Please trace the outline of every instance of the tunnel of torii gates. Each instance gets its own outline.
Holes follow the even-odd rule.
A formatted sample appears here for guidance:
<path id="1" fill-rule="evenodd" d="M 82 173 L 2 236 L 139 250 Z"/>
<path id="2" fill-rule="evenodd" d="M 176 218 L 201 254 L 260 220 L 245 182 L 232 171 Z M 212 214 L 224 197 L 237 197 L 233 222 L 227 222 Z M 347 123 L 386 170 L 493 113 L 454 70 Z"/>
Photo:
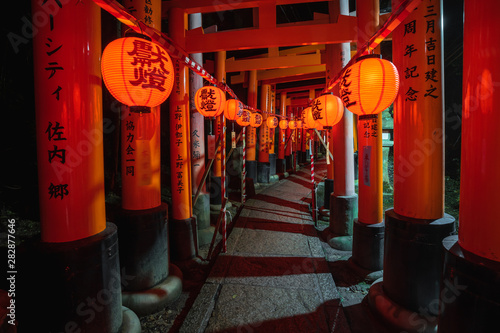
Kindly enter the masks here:
<path id="1" fill-rule="evenodd" d="M 500 4 L 494 0 L 465 0 L 464 25 L 462 152 L 459 229 L 455 235 L 454 219 L 444 212 L 444 141 L 442 3 L 438 0 L 392 0 L 393 13 L 380 15 L 378 0 L 356 0 L 356 16 L 350 15 L 347 0 L 329 1 L 329 14 L 316 14 L 313 21 L 290 24 L 276 24 L 276 6 L 315 2 L 310 0 L 210 1 L 123 0 L 123 6 L 112 0 L 76 1 L 32 1 L 33 13 L 50 13 L 50 24 L 42 25 L 33 39 L 41 233 L 41 243 L 34 256 L 43 289 L 28 285 L 30 299 L 18 305 L 19 329 L 35 325 L 37 331 L 119 332 L 125 323 L 166 306 L 180 295 L 182 284 L 181 268 L 196 264 L 198 243 L 210 243 L 215 228 L 210 223 L 210 209 L 219 219 L 225 245 L 226 163 L 237 142 L 242 145 L 242 200 L 244 204 L 246 178 L 263 183 L 295 169 L 297 162 L 304 162 L 307 148 L 325 150 L 328 163 L 325 205 L 312 211 L 330 215 L 330 223 L 324 234 L 331 246 L 352 250 L 351 264 L 368 273 L 383 270 L 383 280 L 372 284 L 368 297 L 370 306 L 381 317 L 407 332 L 438 326 L 439 332 L 484 332 L 495 325 L 500 311 L 500 225 L 496 218 L 496 203 L 500 202 L 500 161 L 496 130 L 500 114 L 492 112 L 500 94 L 494 87 L 500 75 L 496 43 L 500 28 L 495 20 Z M 399 76 L 399 88 L 394 100 L 394 208 L 382 212 L 382 130 L 380 114 L 353 113 L 353 104 L 362 105 L 375 86 L 361 92 L 358 100 L 350 89 L 360 84 L 364 72 L 350 82 L 351 69 L 367 55 L 376 54 L 383 39 L 392 40 L 393 62 Z M 104 186 L 103 134 L 109 124 L 103 121 L 102 79 L 108 67 L 123 67 L 125 54 L 135 56 L 128 87 L 117 88 L 133 102 L 121 105 L 122 207 L 112 223 L 106 221 Z M 136 38 L 128 49 L 120 42 L 123 54 L 101 69 L 101 10 L 105 10 L 122 22 L 121 37 Z M 323 130 L 301 128 L 302 110 L 310 106 L 316 122 L 319 98 L 332 93 L 342 100 L 342 116 L 334 126 Z M 253 7 L 253 28 L 221 31 L 201 28 L 201 14 Z M 234 126 L 223 114 L 208 120 L 197 110 L 212 111 L 217 90 L 223 91 L 219 98 L 241 100 L 236 112 L 244 110 L 238 124 L 250 121 L 251 126 Z M 172 203 L 161 202 L 160 175 L 160 144 L 169 144 Z M 169 143 L 160 141 L 160 103 L 168 97 Z M 265 55 L 243 59 L 226 58 L 226 50 L 269 49 Z M 278 83 L 301 81 L 324 77 L 326 84 L 276 90 Z M 172 91 L 151 108 L 135 99 L 152 100 L 158 90 Z M 245 83 L 248 95 L 238 98 L 229 85 Z M 358 150 L 359 192 L 355 192 L 354 150 Z M 216 53 L 214 65 L 203 61 L 203 53 Z M 198 109 L 195 95 L 204 89 Z M 226 73 L 236 73 L 230 82 L 226 82 Z M 210 134 L 204 130 L 207 122 L 212 123 Z M 168 27 L 161 27 L 162 17 L 168 20 Z M 351 43 L 356 43 L 357 51 L 351 52 Z"/>

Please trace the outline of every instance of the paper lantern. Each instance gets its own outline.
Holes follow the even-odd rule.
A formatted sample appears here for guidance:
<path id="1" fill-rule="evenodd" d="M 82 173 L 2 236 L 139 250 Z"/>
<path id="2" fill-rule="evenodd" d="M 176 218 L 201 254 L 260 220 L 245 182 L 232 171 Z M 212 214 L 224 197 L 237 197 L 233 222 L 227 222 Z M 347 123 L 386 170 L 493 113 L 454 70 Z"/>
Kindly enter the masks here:
<path id="1" fill-rule="evenodd" d="M 267 123 L 268 128 L 273 129 L 277 127 L 279 123 L 278 118 L 275 116 L 269 116 L 266 121 Z"/>
<path id="2" fill-rule="evenodd" d="M 250 120 L 251 114 L 248 110 L 243 110 L 241 116 L 236 119 L 237 124 L 241 126 L 247 126 L 250 124 Z"/>
<path id="3" fill-rule="evenodd" d="M 311 111 L 313 119 L 319 124 L 324 127 L 328 128 L 333 126 L 338 123 L 341 119 L 344 111 L 344 107 L 340 98 L 331 94 L 325 94 L 313 100 L 311 107 Z"/>
<path id="4" fill-rule="evenodd" d="M 303 126 L 303 122 L 301 120 L 297 120 L 296 123 L 296 127 L 297 129 L 301 129 Z"/>
<path id="5" fill-rule="evenodd" d="M 250 117 L 250 126 L 254 127 L 258 127 L 262 124 L 263 118 L 261 114 L 256 112 L 254 113 L 252 113 Z"/>
<path id="6" fill-rule="evenodd" d="M 311 129 L 317 128 L 315 129 L 322 130 L 323 128 L 323 126 L 313 118 L 312 112 L 312 108 L 310 106 L 303 111 L 304 126 Z"/>
<path id="7" fill-rule="evenodd" d="M 195 106 L 199 113 L 206 117 L 216 117 L 220 115 L 224 110 L 226 102 L 225 92 L 218 88 L 214 86 L 206 86 L 199 89 L 198 90 L 195 95 Z"/>
<path id="8" fill-rule="evenodd" d="M 174 68 L 170 57 L 165 49 L 158 43 L 141 38 L 133 37 L 127 37 L 114 40 L 106 46 L 102 54 L 101 69 L 103 80 L 105 84 L 112 96 L 123 104 L 131 106 L 153 107 L 159 105 L 167 99 L 172 90 L 174 78 Z"/>
<path id="9" fill-rule="evenodd" d="M 390 106 L 395 99 L 399 88 L 399 76 L 396 67 L 389 61 L 381 59 L 379 55 L 369 55 L 361 58 L 344 72 L 340 86 L 340 95 L 343 103 L 348 110 L 358 115 L 363 115 L 378 114 Z"/>
<path id="10" fill-rule="evenodd" d="M 288 127 L 293 130 L 297 128 L 297 125 L 295 120 L 291 120 L 290 122 L 289 120 Z"/>
<path id="11" fill-rule="evenodd" d="M 283 129 L 284 130 L 288 128 L 288 121 L 285 119 L 281 119 L 283 120 L 279 121 L 279 125 L 280 129 Z"/>
<path id="12" fill-rule="evenodd" d="M 224 114 L 227 120 L 236 120 L 242 115 L 243 111 L 243 104 L 241 101 L 234 99 L 230 99 L 226 101 L 226 105 L 224 110 Z"/>

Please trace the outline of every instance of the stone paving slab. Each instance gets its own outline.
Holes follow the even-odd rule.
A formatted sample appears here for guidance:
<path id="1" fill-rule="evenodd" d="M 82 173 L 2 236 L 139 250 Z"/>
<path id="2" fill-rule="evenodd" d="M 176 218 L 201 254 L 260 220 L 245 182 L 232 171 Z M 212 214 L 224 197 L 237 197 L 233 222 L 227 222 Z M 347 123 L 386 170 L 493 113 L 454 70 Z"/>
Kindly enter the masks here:
<path id="1" fill-rule="evenodd" d="M 195 301 L 192 308 L 197 310 L 195 311 L 190 311 L 184 320 L 183 324 L 179 332 L 182 333 L 202 333 L 207 325 L 213 310 L 215 306 L 215 300 L 220 290 L 221 285 L 217 284 L 206 283 L 202 288 Z"/>
<path id="2" fill-rule="evenodd" d="M 246 332 L 250 331 L 271 332 L 328 332 L 329 330 L 324 309 L 319 295 L 304 289 L 277 288 L 257 286 L 225 284 L 222 288 L 215 308 L 207 328 L 206 332 L 220 332 L 233 331 Z"/>
<path id="3" fill-rule="evenodd" d="M 259 230 L 245 229 L 239 239 L 237 247 L 236 253 L 255 254 L 283 255 L 288 256 L 309 256 L 311 252 L 308 245 L 307 238 L 300 234 L 296 234 L 285 232 L 265 230 Z"/>

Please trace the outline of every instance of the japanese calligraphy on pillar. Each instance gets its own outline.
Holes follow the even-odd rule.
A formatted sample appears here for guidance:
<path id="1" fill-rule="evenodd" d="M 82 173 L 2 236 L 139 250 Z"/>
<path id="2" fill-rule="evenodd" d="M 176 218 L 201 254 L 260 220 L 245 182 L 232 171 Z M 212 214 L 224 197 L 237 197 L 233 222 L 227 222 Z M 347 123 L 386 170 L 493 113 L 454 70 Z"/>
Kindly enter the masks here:
<path id="1" fill-rule="evenodd" d="M 37 150 L 41 233 L 42 240 L 48 242 L 64 242 L 85 238 L 102 231 L 106 226 L 105 216 L 104 189 L 102 97 L 101 81 L 100 64 L 99 58 L 102 50 L 100 35 L 100 9 L 94 2 L 70 2 L 63 0 L 32 1 L 32 13 L 48 12 L 46 24 L 38 26 L 33 38 L 36 121 Z"/>
<path id="2" fill-rule="evenodd" d="M 47 134 L 47 139 L 50 143 L 49 147 L 53 145 L 53 149 L 49 148 L 48 153 L 48 160 L 49 164 L 55 163 L 66 164 L 66 143 L 67 139 L 65 135 L 64 128 L 59 122 L 55 121 L 54 124 L 50 121 L 49 121 L 46 132 Z M 54 179 L 54 181 L 50 181 L 50 186 L 49 184 L 48 191 L 49 199 L 57 199 L 58 198 L 62 200 L 69 194 L 68 183 L 59 183 L 60 180 Z"/>
<path id="3" fill-rule="evenodd" d="M 135 128 L 136 127 L 135 120 L 130 112 L 123 121 L 124 132 L 125 134 L 122 138 L 122 147 L 124 147 L 122 154 L 125 154 L 124 159 L 125 163 L 124 168 L 124 173 L 123 177 L 135 177 L 135 143 L 135 139 L 136 135 Z"/>
<path id="4" fill-rule="evenodd" d="M 191 134 L 192 136 L 193 143 L 192 144 L 192 159 L 194 164 L 192 165 L 196 166 L 200 166 L 200 160 L 202 156 L 201 151 L 201 144 L 200 140 L 201 140 L 198 129 L 193 129 Z"/>
<path id="5" fill-rule="evenodd" d="M 371 137 L 375 138 L 379 135 L 377 133 L 378 129 L 377 115 L 376 117 L 376 115 L 374 116 L 366 116 L 359 119 L 361 132 L 360 133 L 363 137 L 364 138 L 368 139 Z"/>
<path id="6" fill-rule="evenodd" d="M 441 9 L 439 0 L 423 0 L 420 4 L 401 24 L 393 33 L 394 47 L 394 63 L 399 70 L 400 88 L 394 106 L 394 142 L 398 155 L 394 162 L 394 184 L 395 210 L 398 214 L 420 218 L 440 218 L 443 213 L 443 166 L 443 92 L 442 78 Z M 412 173 L 408 172 L 411 167 Z"/>
<path id="7" fill-rule="evenodd" d="M 174 112 L 173 116 L 169 119 L 173 122 L 170 128 L 175 132 L 169 136 L 175 140 L 169 144 L 178 148 L 183 145 L 185 138 L 185 133 L 183 115 L 183 110 L 181 105 L 177 105 Z M 180 194 L 184 191 L 185 182 L 184 181 L 184 177 L 188 175 L 184 175 L 184 162 L 182 154 L 177 154 L 177 158 L 175 160 L 175 170 L 172 172 L 175 172 L 177 184 L 172 184 L 172 188 Z M 176 77 L 175 84 L 176 92 L 180 95 L 180 81 L 179 77 L 180 73 L 180 66 L 179 61 L 175 61 L 175 72 Z"/>
<path id="8" fill-rule="evenodd" d="M 54 16 L 49 15 L 50 25 L 49 32 L 44 38 L 46 49 L 46 66 L 44 69 L 47 74 L 46 83 L 52 93 L 50 97 L 60 102 L 66 92 L 61 86 L 61 81 L 60 72 L 64 71 L 63 43 L 57 37 L 60 30 L 65 28 L 58 24 Z M 66 124 L 63 123 L 67 120 L 62 118 L 53 118 L 47 122 L 46 127 L 47 140 L 49 144 L 49 148 L 47 152 L 48 162 L 55 170 L 63 170 L 66 163 L 66 155 L 68 143 L 65 131 Z M 47 190 L 48 199 L 58 199 L 62 200 L 70 194 L 70 186 L 62 177 L 63 172 L 57 172 L 58 178 L 51 180 Z M 61 10 L 63 5 L 58 1 L 54 1 Z M 42 7 L 48 5 L 47 0 L 42 2 Z"/>
<path id="9" fill-rule="evenodd" d="M 153 27 L 157 27 L 160 23 L 157 18 L 154 17 L 158 14 L 155 11 L 155 10 L 151 0 L 126 0 L 123 4 L 126 9 L 133 15 L 138 19 L 142 21 L 149 26 Z"/>
<path id="10" fill-rule="evenodd" d="M 397 51 L 399 54 L 400 63 L 398 67 L 400 71 L 401 88 L 404 95 L 404 102 L 408 103 L 412 103 L 420 101 L 429 101 L 436 100 L 436 103 L 441 104 L 442 93 L 441 92 L 441 45 L 440 28 L 441 24 L 440 19 L 440 2 L 437 0 L 424 0 L 414 13 L 407 18 L 398 32 L 402 37 L 403 42 Z"/>

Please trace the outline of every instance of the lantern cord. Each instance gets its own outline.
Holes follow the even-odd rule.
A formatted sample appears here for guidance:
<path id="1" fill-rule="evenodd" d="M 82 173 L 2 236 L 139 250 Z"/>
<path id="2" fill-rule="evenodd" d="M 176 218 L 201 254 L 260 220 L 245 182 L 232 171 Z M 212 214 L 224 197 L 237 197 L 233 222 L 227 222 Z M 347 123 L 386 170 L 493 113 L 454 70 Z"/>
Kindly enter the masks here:
<path id="1" fill-rule="evenodd" d="M 329 155 L 331 160 L 333 161 L 333 155 L 327 147 L 327 145 L 321 136 L 321 135 L 317 129 L 314 129 L 314 131 L 322 144 L 324 148 L 325 148 Z"/>
<path id="2" fill-rule="evenodd" d="M 136 32 L 147 36 L 164 47 L 174 57 L 181 61 L 192 71 L 228 93 L 232 97 L 239 100 L 233 90 L 224 82 L 219 82 L 199 64 L 190 58 L 188 53 L 167 35 L 156 29 L 149 26 L 135 18 L 131 13 L 115 0 L 92 0 L 98 5 Z M 389 18 L 382 26 L 358 51 L 351 59 L 328 83 L 323 92 L 330 92 L 340 81 L 344 71 L 356 62 L 357 58 L 368 53 L 370 48 L 373 49 L 379 45 L 390 33 L 396 29 L 399 25 L 423 0 L 403 0 L 398 7 L 394 10 Z M 246 105 L 246 109 L 256 112 L 268 113 Z"/>

